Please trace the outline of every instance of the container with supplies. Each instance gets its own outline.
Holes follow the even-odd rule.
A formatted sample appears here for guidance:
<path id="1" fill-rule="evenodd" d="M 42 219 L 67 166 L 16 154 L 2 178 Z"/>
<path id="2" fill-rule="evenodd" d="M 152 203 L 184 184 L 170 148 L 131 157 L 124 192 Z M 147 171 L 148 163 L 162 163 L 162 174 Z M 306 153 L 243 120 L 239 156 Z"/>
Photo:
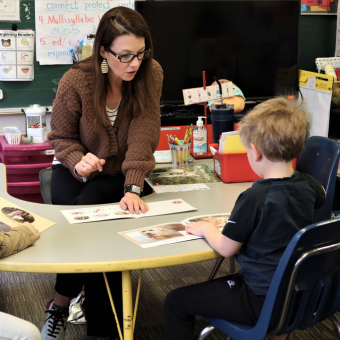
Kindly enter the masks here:
<path id="1" fill-rule="evenodd" d="M 252 182 L 261 178 L 252 170 L 248 160 L 246 148 L 241 143 L 238 131 L 231 132 L 227 132 L 222 134 L 219 144 L 215 143 L 210 145 L 213 156 L 214 166 L 214 170 L 217 176 L 225 183 Z"/>
<path id="2" fill-rule="evenodd" d="M 171 154 L 172 162 L 172 166 L 185 166 L 189 164 L 190 148 L 191 142 L 188 142 L 190 143 L 177 145 L 175 144 L 169 144 L 169 146 Z"/>
<path id="3" fill-rule="evenodd" d="M 20 144 L 22 132 L 16 127 L 4 127 L 4 134 L 8 144 Z"/>
<path id="4" fill-rule="evenodd" d="M 168 142 L 170 150 L 172 161 L 172 166 L 184 166 L 188 165 L 189 161 L 190 151 L 191 142 L 193 134 L 193 126 L 192 124 L 189 126 L 187 126 L 184 138 L 183 140 L 179 140 L 176 135 L 167 135 Z"/>
<path id="5" fill-rule="evenodd" d="M 31 105 L 25 110 L 27 125 L 27 137 L 33 137 L 33 143 L 43 143 L 47 140 L 45 140 L 46 124 L 46 113 L 47 109 L 42 107 L 37 104 L 33 104 L 35 105 Z"/>

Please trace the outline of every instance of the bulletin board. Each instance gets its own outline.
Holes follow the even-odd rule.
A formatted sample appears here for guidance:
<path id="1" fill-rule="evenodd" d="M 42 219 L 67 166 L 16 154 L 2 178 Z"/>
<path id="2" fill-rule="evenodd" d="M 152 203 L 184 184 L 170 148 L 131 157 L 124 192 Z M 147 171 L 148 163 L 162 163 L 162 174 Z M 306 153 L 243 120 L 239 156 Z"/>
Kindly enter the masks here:
<path id="1" fill-rule="evenodd" d="M 301 0 L 301 15 L 335 15 L 337 14 L 338 2 L 339 0 L 308 0 Z M 330 9 L 328 10 L 324 9 L 322 7 L 328 8 Z M 328 6 L 329 3 L 329 7 Z"/>

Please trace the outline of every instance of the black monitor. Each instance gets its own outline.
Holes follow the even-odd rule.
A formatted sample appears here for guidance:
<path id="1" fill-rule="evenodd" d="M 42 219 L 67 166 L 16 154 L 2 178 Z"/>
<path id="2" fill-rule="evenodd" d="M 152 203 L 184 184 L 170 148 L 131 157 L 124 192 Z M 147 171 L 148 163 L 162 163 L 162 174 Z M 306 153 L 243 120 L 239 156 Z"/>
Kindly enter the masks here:
<path id="1" fill-rule="evenodd" d="M 183 103 L 182 89 L 202 87 L 202 70 L 206 73 L 207 86 L 212 84 L 214 75 L 220 79 L 229 79 L 242 90 L 247 100 L 261 100 L 270 98 L 280 94 L 294 94 L 298 89 L 298 68 L 300 0 L 251 0 L 197 1 L 135 1 L 135 9 L 144 17 L 150 28 L 154 44 L 154 57 L 161 65 L 164 71 L 163 94 L 161 100 L 161 104 L 179 104 Z"/>

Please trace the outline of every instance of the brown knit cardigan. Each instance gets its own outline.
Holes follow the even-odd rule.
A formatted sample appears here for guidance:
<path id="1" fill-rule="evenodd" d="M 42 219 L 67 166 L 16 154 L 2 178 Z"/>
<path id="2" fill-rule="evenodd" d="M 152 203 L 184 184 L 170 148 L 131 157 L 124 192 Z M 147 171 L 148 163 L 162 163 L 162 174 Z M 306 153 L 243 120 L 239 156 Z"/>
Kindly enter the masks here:
<path id="1" fill-rule="evenodd" d="M 102 172 L 93 172 L 86 179 L 90 180 L 97 176 L 107 174 L 112 175 L 123 173 L 125 177 L 125 186 L 133 184 L 143 187 L 144 179 L 151 174 L 155 166 L 153 154 L 159 142 L 160 134 L 160 106 L 151 106 L 134 118 L 119 108 L 117 117 L 113 127 L 108 118 L 106 124 L 95 122 L 96 112 L 94 112 L 92 97 L 92 75 L 80 69 L 71 69 L 64 74 L 59 84 L 56 98 L 51 117 L 51 131 L 48 136 L 49 144 L 54 147 L 57 160 L 70 170 L 77 179 L 81 181 L 81 177 L 76 175 L 73 170 L 75 166 L 88 151 L 106 161 Z M 163 71 L 159 64 L 153 60 L 153 70 L 158 99 L 161 95 L 163 78 Z"/>

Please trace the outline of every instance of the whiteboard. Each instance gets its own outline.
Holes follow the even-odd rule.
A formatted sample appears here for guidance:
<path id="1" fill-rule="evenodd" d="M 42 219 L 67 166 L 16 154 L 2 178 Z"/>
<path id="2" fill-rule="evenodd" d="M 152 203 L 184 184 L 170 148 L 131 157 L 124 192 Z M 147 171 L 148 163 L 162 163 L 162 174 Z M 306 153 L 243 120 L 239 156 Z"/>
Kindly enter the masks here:
<path id="1" fill-rule="evenodd" d="M 73 64 L 73 60 L 71 50 L 83 40 L 89 34 L 95 34 L 100 20 L 106 11 L 114 7 L 119 6 L 124 6 L 134 9 L 134 0 L 39 0 L 35 0 L 36 49 L 36 58 L 40 65 Z"/>

